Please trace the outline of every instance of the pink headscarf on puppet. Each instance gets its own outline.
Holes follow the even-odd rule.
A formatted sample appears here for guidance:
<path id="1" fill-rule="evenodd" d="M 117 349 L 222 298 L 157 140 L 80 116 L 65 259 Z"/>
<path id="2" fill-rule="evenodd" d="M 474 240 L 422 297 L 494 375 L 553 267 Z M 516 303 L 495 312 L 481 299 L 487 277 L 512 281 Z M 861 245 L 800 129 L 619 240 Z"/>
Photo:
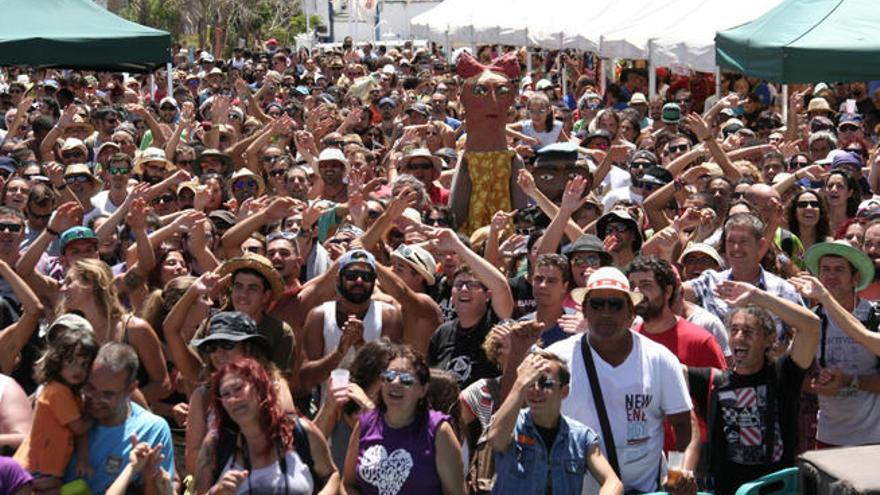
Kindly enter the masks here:
<path id="1" fill-rule="evenodd" d="M 487 65 L 481 64 L 468 53 L 464 51 L 457 60 L 457 74 L 464 79 L 461 96 L 461 101 L 464 107 L 466 136 L 463 155 L 453 183 L 450 202 L 458 217 L 467 219 L 460 230 L 467 235 L 490 222 L 496 211 L 505 211 L 525 206 L 526 198 L 513 184 L 515 169 L 522 168 L 522 163 L 514 151 L 508 148 L 506 134 L 507 112 L 515 100 L 516 92 L 511 80 L 520 74 L 519 61 L 515 53 L 508 53 Z"/>

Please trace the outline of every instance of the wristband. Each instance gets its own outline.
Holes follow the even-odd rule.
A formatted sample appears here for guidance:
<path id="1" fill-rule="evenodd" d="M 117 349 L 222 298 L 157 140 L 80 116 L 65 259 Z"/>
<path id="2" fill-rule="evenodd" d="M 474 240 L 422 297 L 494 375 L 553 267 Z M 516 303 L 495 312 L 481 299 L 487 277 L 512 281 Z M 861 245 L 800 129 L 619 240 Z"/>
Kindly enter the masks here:
<path id="1" fill-rule="evenodd" d="M 48 233 L 56 237 L 60 237 L 60 233 L 46 226 L 45 231 Z"/>

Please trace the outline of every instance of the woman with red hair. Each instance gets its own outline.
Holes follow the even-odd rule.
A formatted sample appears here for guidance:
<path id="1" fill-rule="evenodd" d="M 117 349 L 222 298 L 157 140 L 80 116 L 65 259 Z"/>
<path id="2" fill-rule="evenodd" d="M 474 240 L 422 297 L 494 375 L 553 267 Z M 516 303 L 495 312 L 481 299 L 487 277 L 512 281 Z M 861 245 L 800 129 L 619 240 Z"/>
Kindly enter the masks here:
<path id="1" fill-rule="evenodd" d="M 338 493 L 340 486 L 340 476 L 330 456 L 328 444 L 317 428 L 310 421 L 285 414 L 279 404 L 277 393 L 268 374 L 260 363 L 250 358 L 241 358 L 222 366 L 211 378 L 211 412 L 213 416 L 212 430 L 205 441 L 199 456 L 194 493 L 218 495 L 249 494 L 325 494 Z"/>

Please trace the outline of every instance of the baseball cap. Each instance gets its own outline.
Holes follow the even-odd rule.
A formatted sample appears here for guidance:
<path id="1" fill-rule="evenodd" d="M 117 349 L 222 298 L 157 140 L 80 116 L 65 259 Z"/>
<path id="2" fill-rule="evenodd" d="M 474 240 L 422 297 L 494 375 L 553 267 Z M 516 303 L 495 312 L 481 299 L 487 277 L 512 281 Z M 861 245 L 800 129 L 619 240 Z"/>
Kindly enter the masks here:
<path id="1" fill-rule="evenodd" d="M 681 118 L 681 108 L 677 103 L 671 102 L 665 104 L 662 109 L 661 120 L 665 123 L 675 124 L 679 122 Z"/>
<path id="2" fill-rule="evenodd" d="M 636 163 L 640 163 L 652 165 L 656 165 L 659 161 L 654 153 L 648 150 L 637 150 L 632 156 L 629 161 L 630 164 Z"/>
<path id="3" fill-rule="evenodd" d="M 416 102 L 410 106 L 407 110 L 407 112 L 415 112 L 425 116 L 429 116 L 430 112 L 426 104 L 420 102 Z"/>
<path id="4" fill-rule="evenodd" d="M 52 322 L 45 331 L 46 338 L 50 341 L 56 337 L 58 332 L 63 329 L 73 329 L 94 332 L 93 326 L 91 324 L 87 319 L 77 314 L 71 313 L 66 313 L 59 316 L 54 320 Z"/>
<path id="5" fill-rule="evenodd" d="M 62 254 L 69 243 L 79 240 L 86 240 L 93 241 L 97 246 L 98 242 L 98 238 L 92 229 L 84 226 L 75 226 L 64 231 L 60 236 L 60 246 Z"/>
<path id="6" fill-rule="evenodd" d="M 862 168 L 863 164 L 861 158 L 854 153 L 844 151 L 839 153 L 835 153 L 831 161 L 832 169 L 844 167 Z"/>
<path id="7" fill-rule="evenodd" d="M 701 253 L 708 256 L 718 263 L 719 268 L 723 268 L 725 264 L 722 258 L 715 248 L 709 244 L 692 242 L 688 244 L 681 254 L 678 261 L 681 265 L 687 256 L 693 253 Z"/>
<path id="8" fill-rule="evenodd" d="M 572 292 L 572 297 L 574 301 L 582 305 L 591 291 L 604 289 L 616 291 L 628 297 L 634 306 L 638 305 L 642 299 L 642 294 L 639 292 L 631 292 L 629 282 L 625 274 L 617 268 L 613 267 L 602 267 L 593 272 L 588 279 L 585 287 L 574 289 Z"/>
<path id="9" fill-rule="evenodd" d="M 841 115 L 839 121 L 838 125 L 849 124 L 854 124 L 861 125 L 863 124 L 863 120 L 861 115 L 856 113 L 846 113 Z"/>
<path id="10" fill-rule="evenodd" d="M 361 249 L 356 249 L 347 252 L 340 257 L 338 263 L 338 272 L 340 272 L 352 264 L 357 263 L 365 263 L 370 266 L 374 272 L 376 268 L 376 264 L 375 257 L 368 251 Z"/>
<path id="11" fill-rule="evenodd" d="M 396 103 L 394 99 L 389 97 L 384 97 L 379 100 L 377 107 L 381 107 L 385 105 L 389 105 L 393 108 L 396 107 Z"/>

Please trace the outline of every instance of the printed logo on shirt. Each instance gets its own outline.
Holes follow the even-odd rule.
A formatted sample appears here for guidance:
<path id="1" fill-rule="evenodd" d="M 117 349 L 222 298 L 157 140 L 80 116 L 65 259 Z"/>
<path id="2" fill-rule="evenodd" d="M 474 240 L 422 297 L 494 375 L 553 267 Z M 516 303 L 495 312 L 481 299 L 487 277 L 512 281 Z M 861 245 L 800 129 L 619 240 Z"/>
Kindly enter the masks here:
<path id="1" fill-rule="evenodd" d="M 377 488 L 379 495 L 395 495 L 400 493 L 402 487 L 408 478 L 413 466 L 413 460 L 411 454 L 402 448 L 395 450 L 389 455 L 383 445 L 373 445 L 366 449 L 359 459 L 358 472 L 362 479 Z"/>
<path id="2" fill-rule="evenodd" d="M 735 463 L 747 465 L 763 464 L 767 462 L 765 451 L 765 437 L 767 430 L 764 419 L 768 405 L 767 400 L 767 388 L 764 384 L 757 387 L 745 387 L 719 392 L 718 396 L 721 412 L 723 433 L 727 442 L 728 458 Z M 773 425 L 774 433 L 773 463 L 780 460 L 783 453 L 783 447 L 779 424 L 777 420 Z"/>
<path id="3" fill-rule="evenodd" d="M 471 375 L 472 365 L 471 357 L 465 355 L 461 355 L 450 359 L 447 365 L 447 370 L 451 372 L 459 383 L 463 383 L 467 381 Z"/>
<path id="4" fill-rule="evenodd" d="M 105 465 L 105 472 L 108 474 L 115 474 L 121 471 L 123 461 L 122 458 L 115 456 L 111 455 L 107 457 Z"/>
<path id="5" fill-rule="evenodd" d="M 635 445 L 643 443 L 649 439 L 647 410 L 653 400 L 653 396 L 649 394 L 634 393 L 636 394 L 625 394 L 625 402 L 627 425 L 627 445 Z"/>

